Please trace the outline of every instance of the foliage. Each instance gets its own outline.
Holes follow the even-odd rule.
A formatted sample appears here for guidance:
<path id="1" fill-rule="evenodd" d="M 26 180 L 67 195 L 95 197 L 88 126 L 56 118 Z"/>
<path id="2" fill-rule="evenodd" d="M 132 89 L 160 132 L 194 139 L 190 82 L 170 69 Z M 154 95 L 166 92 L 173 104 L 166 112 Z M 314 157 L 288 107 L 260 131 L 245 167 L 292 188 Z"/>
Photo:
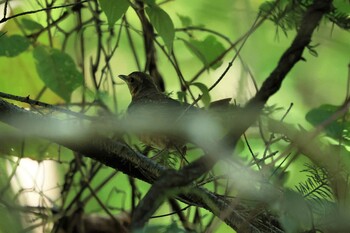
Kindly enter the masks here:
<path id="1" fill-rule="evenodd" d="M 39 76 L 48 88 L 49 88 L 60 96 L 69 103 L 72 92 L 78 87 L 82 86 L 83 82 L 83 78 L 81 73 L 77 70 L 73 60 L 70 56 L 58 50 L 43 46 L 36 46 L 33 52 L 34 57 L 36 62 L 37 71 Z"/>
<path id="2" fill-rule="evenodd" d="M 278 1 L 267 1 L 260 5 L 260 9 L 261 13 L 272 21 L 285 33 L 290 30 L 297 28 L 300 23 L 301 17 L 305 12 L 308 6 L 312 5 L 312 1 L 308 0 L 282 0 Z M 350 23 L 349 19 L 350 9 L 349 4 L 342 0 L 337 0 L 333 2 L 333 7 L 334 6 L 329 14 L 327 14 L 327 18 L 343 29 L 350 30 Z"/>
<path id="3" fill-rule="evenodd" d="M 175 35 L 174 26 L 172 21 L 168 14 L 163 10 L 161 8 L 154 4 L 150 4 L 145 10 L 148 16 L 153 27 L 156 29 L 160 36 L 163 40 L 169 52 L 171 52 L 173 47 L 173 43 Z"/>
<path id="4" fill-rule="evenodd" d="M 304 96 L 311 102 L 311 94 L 304 90 L 311 75 L 318 78 L 325 67 L 316 63 L 324 59 L 338 70 L 344 69 L 345 54 L 334 57 L 324 55 L 328 43 L 335 42 L 336 51 L 342 51 L 342 36 L 330 37 L 326 43 L 316 36 L 305 47 L 313 57 L 303 53 L 299 60 L 308 61 L 290 71 L 295 64 L 276 62 L 276 58 L 285 58 L 301 47 L 293 48 L 289 39 L 302 27 L 301 23 L 314 1 L 308 0 L 279 0 L 262 2 L 259 6 L 251 1 L 228 1 L 222 2 L 204 1 L 200 4 L 191 2 L 144 0 L 104 0 L 60 1 L 27 1 L 14 6 L 11 1 L 3 1 L 5 12 L 0 20 L 0 70 L 2 70 L 0 100 L 8 99 L 24 109 L 14 107 L 4 110 L 5 102 L 0 104 L 0 155 L 0 214 L 15 232 L 21 227 L 22 215 L 33 220 L 26 223 L 31 228 L 42 227 L 42 231 L 61 231 L 70 232 L 94 229 L 90 224 L 98 220 L 105 226 L 118 226 L 119 232 L 126 232 L 137 210 L 152 209 L 157 212 L 141 232 L 212 232 L 225 227 L 239 231 L 244 227 L 265 232 L 327 231 L 336 225 L 336 230 L 348 227 L 348 223 L 339 220 L 338 225 L 326 220 L 339 213 L 345 220 L 350 213 L 341 211 L 349 206 L 348 177 L 350 172 L 348 98 L 341 104 L 330 104 L 329 98 L 342 94 L 338 90 L 319 97 L 316 102 L 319 107 L 305 106 L 300 111 L 305 120 L 296 119 L 295 105 L 285 111 L 283 101 L 293 102 Z M 127 107 L 130 94 L 117 78 L 117 74 L 128 73 L 135 70 L 149 73 L 160 88 L 165 84 L 167 91 L 174 90 L 186 112 L 209 113 L 182 127 L 180 118 L 162 128 L 158 116 L 152 115 L 153 122 L 140 128 L 128 122 Z M 347 1 L 334 0 L 330 10 L 317 25 L 320 32 L 335 30 L 339 33 L 349 29 L 349 5 Z M 189 139 L 185 152 L 166 148 L 139 147 L 140 142 L 133 134 L 147 134 L 147 129 L 163 136 L 164 132 Z M 39 179 L 42 172 L 30 173 L 24 176 L 32 181 L 32 186 L 26 187 L 17 171 L 23 169 L 20 162 L 30 157 L 39 166 L 52 162 L 59 177 Z M 340 79 L 330 71 L 327 78 L 311 85 L 316 90 L 325 83 L 328 89 Z M 271 32 L 281 30 L 286 37 L 279 42 L 271 40 Z M 212 103 L 219 96 L 215 92 L 235 98 L 229 103 L 225 100 Z M 267 78 L 277 74 L 280 83 L 289 73 L 283 87 Z M 36 194 L 37 203 L 28 205 L 26 193 Z M 275 65 L 288 66 L 288 73 L 274 70 Z M 262 94 L 259 86 L 266 85 L 270 87 Z M 153 205 L 143 208 L 149 196 Z M 5 123 L 21 129 L 17 133 Z M 243 6 L 246 11 L 243 16 L 238 9 Z M 244 112 L 250 104 L 256 104 L 248 112 Z M 55 186 L 49 188 L 44 185 L 45 181 Z M 209 169 L 197 176 L 199 169 Z M 279 47 L 288 52 L 282 56 Z M 186 179 L 192 176 L 196 177 L 190 183 Z M 266 19 L 274 24 L 275 28 L 266 23 Z M 273 95 L 278 97 L 265 103 Z M 122 159 L 114 155 L 128 155 Z M 201 10 L 190 11 L 191 6 Z M 280 97 L 282 91 L 288 98 Z"/>
<path id="5" fill-rule="evenodd" d="M 317 108 L 311 110 L 306 114 L 306 118 L 312 125 L 316 126 L 320 125 L 325 122 L 329 119 L 336 117 L 336 118 L 331 120 L 333 121 L 326 125 L 324 130 L 326 135 L 336 140 L 339 140 L 347 144 L 349 143 L 350 136 L 349 127 L 349 123 L 347 119 L 349 119 L 348 113 L 342 116 L 334 116 L 341 107 L 342 106 L 337 106 L 325 104 Z"/>
<path id="6" fill-rule="evenodd" d="M 106 15 L 107 17 L 109 26 L 112 28 L 117 21 L 125 14 L 129 6 L 129 2 L 126 0 L 109 1 L 107 0 L 99 0 L 99 1 L 101 8 Z"/>
<path id="7" fill-rule="evenodd" d="M 4 32 L 1 37 L 0 36 L 2 47 L 1 45 L 0 52 L 0 56 L 14 57 L 27 50 L 29 46 L 29 42 L 26 38 L 19 35 L 17 35 L 7 36 Z"/>

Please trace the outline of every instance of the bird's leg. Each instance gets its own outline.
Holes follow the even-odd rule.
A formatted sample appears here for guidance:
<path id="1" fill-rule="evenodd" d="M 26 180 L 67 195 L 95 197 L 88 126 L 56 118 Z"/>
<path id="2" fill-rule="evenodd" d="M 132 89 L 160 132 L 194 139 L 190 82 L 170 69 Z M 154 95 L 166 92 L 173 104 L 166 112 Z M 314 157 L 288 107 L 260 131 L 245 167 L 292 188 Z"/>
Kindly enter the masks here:
<path id="1" fill-rule="evenodd" d="M 166 149 L 165 148 L 159 151 L 153 156 L 152 155 L 151 159 L 156 160 L 158 157 L 159 159 L 159 156 L 163 154 L 164 151 L 165 153 Z"/>
<path id="2" fill-rule="evenodd" d="M 185 163 L 189 164 L 189 162 L 185 157 L 187 148 L 188 147 L 184 146 L 180 148 L 176 145 L 174 145 L 175 148 L 178 153 L 181 157 L 180 166 L 180 168 L 184 166 Z"/>

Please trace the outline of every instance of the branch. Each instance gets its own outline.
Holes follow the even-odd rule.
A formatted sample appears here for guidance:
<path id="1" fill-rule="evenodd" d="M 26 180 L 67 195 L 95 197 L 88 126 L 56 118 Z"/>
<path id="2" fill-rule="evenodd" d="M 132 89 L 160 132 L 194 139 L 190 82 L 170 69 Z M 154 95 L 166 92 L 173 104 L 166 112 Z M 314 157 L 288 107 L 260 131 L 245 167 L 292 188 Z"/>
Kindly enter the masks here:
<path id="1" fill-rule="evenodd" d="M 279 61 L 277 66 L 265 81 L 260 89 L 252 99 L 248 103 L 245 107 L 245 111 L 249 117 L 246 119 L 245 123 L 238 126 L 227 135 L 225 139 L 229 147 L 234 148 L 236 141 L 256 120 L 268 99 L 279 90 L 285 77 L 298 61 L 303 60 L 302 55 L 303 51 L 311 41 L 311 37 L 313 32 L 318 25 L 324 14 L 330 11 L 332 3 L 332 0 L 315 0 L 313 4 L 309 7 L 304 16 L 297 34 L 291 45 L 283 54 Z"/>
<path id="2" fill-rule="evenodd" d="M 337 147 L 323 144 L 315 140 L 315 139 L 326 126 L 340 118 L 349 111 L 350 105 L 350 99 L 347 99 L 339 109 L 321 124 L 316 127 L 313 131 L 309 132 L 304 131 L 302 132 L 287 124 L 271 120 L 269 122 L 269 127 L 271 131 L 287 136 L 293 143 L 287 148 L 286 153 L 290 152 L 292 148 L 296 148 L 305 156 L 318 166 L 324 168 L 327 172 L 333 193 L 338 201 L 346 202 L 346 206 L 350 205 L 348 188 L 348 177 L 349 171 L 342 165 L 347 163 L 344 162 L 344 158 Z"/>
<path id="3" fill-rule="evenodd" d="M 152 25 L 147 18 L 145 14 L 144 7 L 144 2 L 140 0 L 136 0 L 136 5 L 134 8 L 140 20 L 142 27 L 144 43 L 145 48 L 146 60 L 144 71 L 148 71 L 151 76 L 154 80 L 154 81 L 160 89 L 160 90 L 164 91 L 165 90 L 165 86 L 163 78 L 158 69 L 158 68 L 156 60 L 156 52 L 153 39 L 154 40 L 155 36 L 154 29 Z"/>
<path id="4" fill-rule="evenodd" d="M 65 4 L 65 5 L 56 6 L 44 8 L 37 10 L 30 11 L 24 12 L 19 13 L 8 17 L 6 17 L 6 15 L 0 20 L 0 24 L 5 22 L 9 20 L 17 17 L 26 15 L 30 14 L 34 14 L 36 13 L 50 10 L 63 8 L 80 5 L 83 3 L 90 1 L 91 0 L 85 0 L 78 3 Z"/>
<path id="5" fill-rule="evenodd" d="M 281 85 L 287 74 L 294 66 L 298 61 L 303 60 L 302 55 L 303 51 L 311 41 L 312 34 L 315 29 L 318 25 L 324 14 L 330 11 L 331 7 L 332 0 L 315 0 L 313 4 L 309 7 L 304 16 L 301 22 L 298 32 L 291 45 L 284 53 L 280 59 L 277 66 L 267 79 L 265 81 L 260 89 L 255 96 L 255 97 L 250 100 L 247 107 L 255 107 L 262 108 L 269 98 L 274 94 L 280 89 Z"/>
<path id="6" fill-rule="evenodd" d="M 55 111 L 64 113 L 69 115 L 74 116 L 80 119 L 93 120 L 97 120 L 97 118 L 95 117 L 85 115 L 81 113 L 76 113 L 78 112 L 71 111 L 65 108 L 63 108 L 43 102 L 36 100 L 31 99 L 30 96 L 22 97 L 6 93 L 0 92 L 0 97 L 2 98 L 14 100 L 21 102 L 26 103 L 32 106 L 38 106 Z"/>
<path id="7" fill-rule="evenodd" d="M 80 127 L 76 124 L 66 122 L 50 117 L 37 114 L 23 109 L 0 99 L 0 121 L 12 126 L 29 135 L 43 138 L 59 144 L 72 150 L 83 154 L 108 166 L 119 170 L 129 175 L 147 182 L 151 182 L 158 177 L 160 172 L 164 169 L 146 157 L 134 151 L 124 143 L 107 138 L 90 129 Z M 145 171 L 139 170 L 139 164 L 145 164 L 149 166 L 142 167 Z M 146 178 L 145 174 L 154 174 Z"/>
<path id="8" fill-rule="evenodd" d="M 224 139 L 224 141 L 228 148 L 234 149 L 241 135 L 255 122 L 268 99 L 279 90 L 283 81 L 287 74 L 298 61 L 302 59 L 302 53 L 306 46 L 310 43 L 312 34 L 319 23 L 323 15 L 329 11 L 331 6 L 332 0 L 315 0 L 313 4 L 309 8 L 305 14 L 301 23 L 299 31 L 291 45 L 282 56 L 276 68 L 265 81 L 255 97 L 250 100 L 243 110 L 243 115 L 248 117 L 241 124 L 237 124 Z M 186 166 L 179 171 L 170 171 L 162 175 L 162 179 L 156 181 L 144 198 L 136 208 L 132 220 L 132 226 L 135 228 L 142 228 L 148 220 L 172 191 L 188 185 L 203 174 L 207 172 L 214 166 L 221 156 L 207 155 L 198 159 L 192 163 Z"/>
<path id="9" fill-rule="evenodd" d="M 68 123 L 48 116 L 40 115 L 18 107 L 5 101 L 0 98 L 0 121 L 16 128 L 30 136 L 36 136 L 59 144 L 117 170 L 131 176 L 152 184 L 164 174 L 168 173 L 164 167 L 157 164 L 152 160 L 141 154 L 133 150 L 121 141 L 116 141 L 99 134 L 95 131 L 83 128 L 78 124 Z M 242 225 L 251 232 L 283 232 L 279 226 L 277 220 L 264 212 L 252 220 L 249 216 L 251 210 L 247 207 L 241 204 L 232 205 L 228 199 L 219 196 L 203 188 L 191 183 L 186 187 L 179 189 L 177 198 L 186 203 L 207 209 L 223 221 L 234 229 L 239 229 Z M 222 215 L 223 210 L 226 214 Z"/>
<path id="10" fill-rule="evenodd" d="M 24 132 L 30 132 L 35 135 L 57 143 L 129 175 L 154 184 L 146 196 L 135 210 L 133 222 L 134 226 L 143 226 L 148 219 L 164 200 L 168 196 L 175 190 L 182 200 L 207 209 L 238 231 L 253 232 L 283 232 L 273 217 L 263 214 L 253 217 L 249 215 L 251 211 L 241 204 L 234 206 L 227 199 L 219 197 L 203 188 L 195 186 L 193 181 L 212 168 L 220 158 L 220 152 L 217 156 L 211 155 L 204 156 L 178 171 L 168 171 L 163 167 L 139 153 L 134 151 L 121 141 L 116 141 L 89 130 L 79 128 L 50 117 L 40 115 L 20 108 L 0 99 L 0 120 Z M 286 75 L 298 61 L 302 59 L 301 54 L 310 41 L 312 33 L 321 19 L 323 14 L 329 10 L 331 4 L 331 0 L 315 0 L 305 15 L 297 35 L 289 49 L 283 54 L 277 67 L 266 80 L 261 88 L 242 111 L 246 121 L 235 126 L 227 137 L 230 148 L 234 148 L 236 142 L 243 133 L 256 120 L 268 98 L 278 91 Z M 144 209 L 148 206 L 153 206 L 151 210 Z"/>

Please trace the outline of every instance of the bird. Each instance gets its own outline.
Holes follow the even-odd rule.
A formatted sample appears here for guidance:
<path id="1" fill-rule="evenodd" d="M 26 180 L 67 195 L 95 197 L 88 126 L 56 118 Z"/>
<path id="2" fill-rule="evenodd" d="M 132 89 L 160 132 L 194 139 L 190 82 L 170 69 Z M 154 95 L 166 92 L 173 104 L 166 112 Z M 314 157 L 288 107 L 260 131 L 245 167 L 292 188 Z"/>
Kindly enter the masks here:
<path id="1" fill-rule="evenodd" d="M 127 110 L 127 114 L 130 121 L 144 129 L 144 132 L 138 134 L 139 139 L 146 145 L 164 152 L 164 150 L 178 152 L 186 162 L 185 154 L 187 149 L 186 144 L 191 143 L 196 144 L 193 140 L 193 135 L 184 135 L 185 131 L 197 130 L 193 124 L 197 125 L 205 118 L 210 117 L 210 119 L 216 122 L 225 119 L 229 109 L 231 98 L 227 98 L 212 102 L 206 111 L 201 108 L 173 99 L 161 91 L 155 83 L 150 75 L 143 72 L 136 71 L 126 75 L 118 75 L 127 85 L 132 98 Z M 208 134 L 208 137 L 213 136 Z M 203 127 L 202 125 L 198 127 Z"/>
<path id="2" fill-rule="evenodd" d="M 129 75 L 118 75 L 128 86 L 131 96 L 131 102 L 128 107 L 127 112 L 128 117 L 130 121 L 137 124 L 141 123 L 142 127 L 147 129 L 146 132 L 139 134 L 138 136 L 145 145 L 162 150 L 174 150 L 178 152 L 183 156 L 186 152 L 186 140 L 180 137 L 176 132 L 172 132 L 167 126 L 174 126 L 180 119 L 183 115 L 187 115 L 191 112 L 198 111 L 198 109 L 186 103 L 182 103 L 176 100 L 171 98 L 160 90 L 154 82 L 151 76 L 143 72 L 131 72 Z M 142 124 L 142 122 L 151 123 L 148 127 Z M 167 128 L 165 131 L 162 127 Z"/>

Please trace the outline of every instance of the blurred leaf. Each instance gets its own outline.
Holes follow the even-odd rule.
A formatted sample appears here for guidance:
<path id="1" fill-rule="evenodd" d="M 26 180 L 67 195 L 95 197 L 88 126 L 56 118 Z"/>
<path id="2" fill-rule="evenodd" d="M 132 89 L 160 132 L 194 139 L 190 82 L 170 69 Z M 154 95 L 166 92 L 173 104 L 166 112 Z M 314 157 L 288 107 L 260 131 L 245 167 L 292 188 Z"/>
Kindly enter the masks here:
<path id="1" fill-rule="evenodd" d="M 37 139 L 27 139 L 23 142 L 25 143 L 23 146 L 21 141 L 5 140 L 3 140 L 0 144 L 2 148 L 1 148 L 0 152 L 3 153 L 4 149 L 8 151 L 3 154 L 19 157 L 23 157 L 30 158 L 37 161 L 41 161 L 45 159 L 50 159 L 55 158 L 57 157 L 58 147 L 57 145 L 43 140 Z"/>
<path id="2" fill-rule="evenodd" d="M 173 222 L 168 226 L 167 227 L 166 232 L 169 233 L 185 233 L 188 231 L 186 231 L 182 228 L 178 226 L 178 225 L 175 221 L 171 221 Z"/>
<path id="3" fill-rule="evenodd" d="M 240 138 L 237 143 L 235 149 L 235 153 L 239 153 L 238 154 L 243 152 L 245 148 L 245 142 Z"/>
<path id="4" fill-rule="evenodd" d="M 25 51 L 26 51 L 30 44 L 28 39 L 24 37 L 19 35 L 15 35 L 7 36 L 6 34 L 2 34 L 2 36 L 0 38 L 0 56 L 14 57 Z"/>
<path id="5" fill-rule="evenodd" d="M 202 83 L 197 82 L 195 83 L 190 84 L 193 85 L 199 88 L 202 93 L 202 95 L 201 99 L 205 106 L 206 107 L 208 107 L 210 103 L 211 97 L 210 98 L 208 87 Z"/>
<path id="6" fill-rule="evenodd" d="M 302 196 L 296 192 L 290 190 L 286 190 L 284 198 L 280 204 L 278 211 L 280 214 L 280 221 L 282 225 L 286 232 L 302 232 L 308 229 L 312 229 L 312 218 L 310 210 L 306 202 Z"/>
<path id="7" fill-rule="evenodd" d="M 332 122 L 327 125 L 326 124 L 325 131 L 326 135 L 336 140 L 343 139 L 346 143 L 350 143 L 349 120 L 349 115 L 348 113 L 344 120 L 342 117 L 341 117 Z M 325 121 L 331 117 L 335 112 L 339 110 L 339 108 L 341 107 L 333 105 L 325 104 L 317 108 L 313 109 L 306 114 L 306 120 L 314 126 L 317 126 Z"/>
<path id="8" fill-rule="evenodd" d="M 151 23 L 156 30 L 157 31 L 164 42 L 169 52 L 171 52 L 173 47 L 173 43 L 175 36 L 175 32 L 174 25 L 169 15 L 163 10 L 159 7 L 155 5 L 151 6 L 151 5 L 145 9 Z"/>
<path id="9" fill-rule="evenodd" d="M 23 229 L 22 222 L 23 220 L 21 216 L 19 211 L 12 209 L 8 208 L 3 204 L 0 207 L 0 219 L 1 217 L 0 226 L 0 231 L 1 233 L 10 232 L 23 232 L 24 227 Z M 10 204 L 14 206 L 17 204 L 13 199 L 14 198 L 7 200 L 3 200 L 3 196 L 2 198 L 2 203 Z"/>
<path id="10" fill-rule="evenodd" d="M 108 20 L 108 24 L 110 28 L 113 27 L 117 20 L 119 20 L 126 12 L 129 6 L 130 5 L 128 0 L 112 0 L 114 1 L 108 0 L 99 0 L 102 11 L 106 14 Z"/>
<path id="11" fill-rule="evenodd" d="M 75 64 L 73 60 L 69 55 L 58 50 L 47 47 L 41 46 L 36 46 L 33 52 L 33 55 L 36 61 L 36 68 L 39 76 L 48 88 L 49 88 L 64 99 L 67 102 L 69 102 L 71 94 L 75 89 L 83 84 L 83 77 L 81 73 L 77 69 Z"/>
<path id="12" fill-rule="evenodd" d="M 210 64 L 210 63 L 217 59 L 219 55 L 223 53 L 225 50 L 224 46 L 218 41 L 217 41 L 215 37 L 211 35 L 209 35 L 202 41 L 197 40 L 193 40 L 193 39 L 188 42 L 185 42 L 185 43 L 191 52 L 201 60 L 204 65 L 205 65 L 208 69 Z M 222 62 L 223 61 L 219 60 L 216 63 L 211 66 L 210 67 L 214 69 L 215 69 L 221 66 Z"/>
<path id="13" fill-rule="evenodd" d="M 329 153 L 331 154 L 335 153 L 339 154 L 340 162 L 339 160 L 338 164 L 342 164 L 341 169 L 342 171 L 346 171 L 346 174 L 350 174 L 350 151 L 348 151 L 347 146 L 342 146 L 344 145 L 335 144 L 337 145 L 330 145 L 330 147 L 331 149 Z"/>
<path id="14" fill-rule="evenodd" d="M 1 198 L 0 213 L 0 233 L 11 232 L 23 232 L 23 225 L 22 227 L 23 219 L 23 215 L 21 215 L 20 211 L 10 208 L 18 205 L 18 199 L 14 198 L 15 195 L 13 187 L 7 171 L 9 171 L 9 163 L 6 163 L 6 159 L 2 157 L 2 159 L 0 162 L 0 194 Z"/>
<path id="15" fill-rule="evenodd" d="M 34 31 L 43 29 L 43 26 L 35 21 L 32 20 L 27 18 L 23 18 L 22 20 L 21 18 L 22 25 L 27 29 L 31 31 Z"/>
<path id="16" fill-rule="evenodd" d="M 25 157 L 30 158 L 37 161 L 41 161 L 45 159 L 51 159 L 57 157 L 58 149 L 58 145 L 41 139 L 35 138 L 24 137 L 21 135 L 5 129 L 1 129 L 4 131 L 0 135 L 0 154 L 13 156 L 20 157 Z"/>
<path id="17" fill-rule="evenodd" d="M 191 53 L 201 60 L 202 63 L 207 67 L 208 63 L 209 64 L 205 56 L 200 50 L 201 49 L 199 49 L 190 42 L 185 40 L 182 40 Z"/>
<path id="18" fill-rule="evenodd" d="M 181 22 L 183 27 L 187 27 L 192 25 L 192 19 L 190 17 L 181 15 L 179 14 L 177 14 Z"/>
<path id="19" fill-rule="evenodd" d="M 155 0 L 144 0 L 142 1 L 148 5 L 154 7 L 152 6 L 156 6 Z"/>

